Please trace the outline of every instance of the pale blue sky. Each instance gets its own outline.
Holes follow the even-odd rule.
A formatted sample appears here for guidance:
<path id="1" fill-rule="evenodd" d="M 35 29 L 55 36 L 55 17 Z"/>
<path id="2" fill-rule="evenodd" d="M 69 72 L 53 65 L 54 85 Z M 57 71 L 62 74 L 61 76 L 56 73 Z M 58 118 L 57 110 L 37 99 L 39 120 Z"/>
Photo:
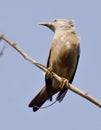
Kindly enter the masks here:
<path id="1" fill-rule="evenodd" d="M 101 0 L 87 0 L 83 1 L 79 0 L 61 0 L 63 1 L 55 0 L 26 0 L 28 1 L 22 0 L 0 0 L 0 32 L 4 34 L 13 41 L 17 43 L 26 52 L 32 57 L 41 63 L 46 64 L 50 44 L 52 40 L 53 34 L 49 29 L 38 25 L 39 22 L 45 21 L 49 21 L 53 19 L 57 18 L 74 19 L 76 28 L 78 34 L 81 38 L 81 54 L 79 64 L 75 78 L 73 84 L 79 88 L 87 92 L 101 101 L 101 38 Z M 58 130 L 67 130 L 65 129 L 72 130 L 101 130 L 101 109 L 79 96 L 70 91 L 68 93 L 64 99 L 61 103 L 57 103 L 53 106 L 47 109 L 40 110 L 35 113 L 27 106 L 34 95 L 35 96 L 44 84 L 44 77 L 42 72 L 34 66 L 21 57 L 18 52 L 2 41 L 0 43 L 0 50 L 4 44 L 6 47 L 4 54 L 0 59 L 0 107 L 0 130 L 38 130 Z"/>

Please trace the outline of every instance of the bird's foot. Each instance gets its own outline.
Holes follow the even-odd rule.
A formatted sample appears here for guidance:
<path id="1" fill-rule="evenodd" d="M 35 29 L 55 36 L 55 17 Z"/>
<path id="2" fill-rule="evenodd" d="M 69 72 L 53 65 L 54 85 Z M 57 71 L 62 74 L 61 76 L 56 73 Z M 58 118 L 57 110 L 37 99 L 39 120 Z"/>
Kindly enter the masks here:
<path id="1" fill-rule="evenodd" d="M 59 87 L 60 87 L 61 90 L 65 87 L 69 85 L 69 80 L 68 80 L 65 78 L 61 78 L 61 82 Z"/>

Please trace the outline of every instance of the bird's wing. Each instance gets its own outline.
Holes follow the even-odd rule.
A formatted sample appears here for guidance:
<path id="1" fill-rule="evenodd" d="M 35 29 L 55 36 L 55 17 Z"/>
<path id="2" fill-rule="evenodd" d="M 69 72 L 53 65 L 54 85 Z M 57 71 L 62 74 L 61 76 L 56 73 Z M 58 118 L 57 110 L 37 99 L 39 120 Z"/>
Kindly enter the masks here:
<path id="1" fill-rule="evenodd" d="M 48 58 L 47 63 L 47 69 L 49 67 L 50 57 L 51 53 L 51 49 L 50 49 Z"/>
<path id="2" fill-rule="evenodd" d="M 45 75 L 46 88 L 47 93 L 49 97 L 50 101 L 52 101 L 52 93 L 51 95 L 50 91 L 52 87 L 52 79 L 48 78 L 47 77 L 46 75 L 48 74 Z M 50 60 L 51 50 L 50 50 L 47 62 L 47 68 L 49 68 L 49 64 Z"/>
<path id="3" fill-rule="evenodd" d="M 76 64 L 74 72 L 69 82 L 72 83 L 73 80 L 76 72 L 79 60 L 80 54 L 80 45 L 78 45 L 78 53 L 77 60 L 77 64 Z"/>

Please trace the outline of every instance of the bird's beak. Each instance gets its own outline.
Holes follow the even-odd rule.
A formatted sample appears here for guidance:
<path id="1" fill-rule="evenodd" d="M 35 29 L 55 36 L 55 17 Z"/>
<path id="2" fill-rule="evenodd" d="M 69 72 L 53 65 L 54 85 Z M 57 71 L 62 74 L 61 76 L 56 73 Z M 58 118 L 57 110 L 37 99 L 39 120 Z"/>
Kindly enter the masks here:
<path id="1" fill-rule="evenodd" d="M 50 27 L 51 25 L 51 23 L 49 22 L 42 22 L 38 24 L 40 25 Z"/>
<path id="2" fill-rule="evenodd" d="M 54 32 L 55 32 L 55 30 L 54 26 L 52 22 L 42 22 L 38 24 L 44 26 L 45 26 L 49 28 Z"/>

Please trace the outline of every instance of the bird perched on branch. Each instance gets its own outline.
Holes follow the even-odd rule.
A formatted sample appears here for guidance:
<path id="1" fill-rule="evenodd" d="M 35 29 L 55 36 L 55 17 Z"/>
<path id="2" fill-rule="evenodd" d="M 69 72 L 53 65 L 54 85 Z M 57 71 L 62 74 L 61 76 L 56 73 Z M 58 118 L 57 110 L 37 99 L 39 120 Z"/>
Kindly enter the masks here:
<path id="1" fill-rule="evenodd" d="M 76 34 L 74 25 L 72 20 L 58 19 L 57 19 L 50 22 L 44 22 L 39 24 L 47 27 L 53 31 L 55 33 L 53 38 L 49 54 L 47 63 L 47 67 L 50 71 L 55 73 L 61 77 L 66 79 L 70 82 L 68 83 L 72 83 L 77 67 L 80 54 L 79 36 Z M 56 100 L 57 100 L 60 102 L 61 102 L 67 92 L 68 88 L 65 87 L 65 85 L 62 89 L 60 86 L 61 86 L 59 82 L 54 78 L 53 79 L 49 78 L 47 78 L 47 74 L 46 73 L 45 80 L 45 85 L 41 90 L 32 100 L 28 106 L 33 108 L 33 111 L 37 111 L 43 104 L 45 101 L 49 99 L 52 100 L 52 96 L 57 93 L 58 93 Z"/>

